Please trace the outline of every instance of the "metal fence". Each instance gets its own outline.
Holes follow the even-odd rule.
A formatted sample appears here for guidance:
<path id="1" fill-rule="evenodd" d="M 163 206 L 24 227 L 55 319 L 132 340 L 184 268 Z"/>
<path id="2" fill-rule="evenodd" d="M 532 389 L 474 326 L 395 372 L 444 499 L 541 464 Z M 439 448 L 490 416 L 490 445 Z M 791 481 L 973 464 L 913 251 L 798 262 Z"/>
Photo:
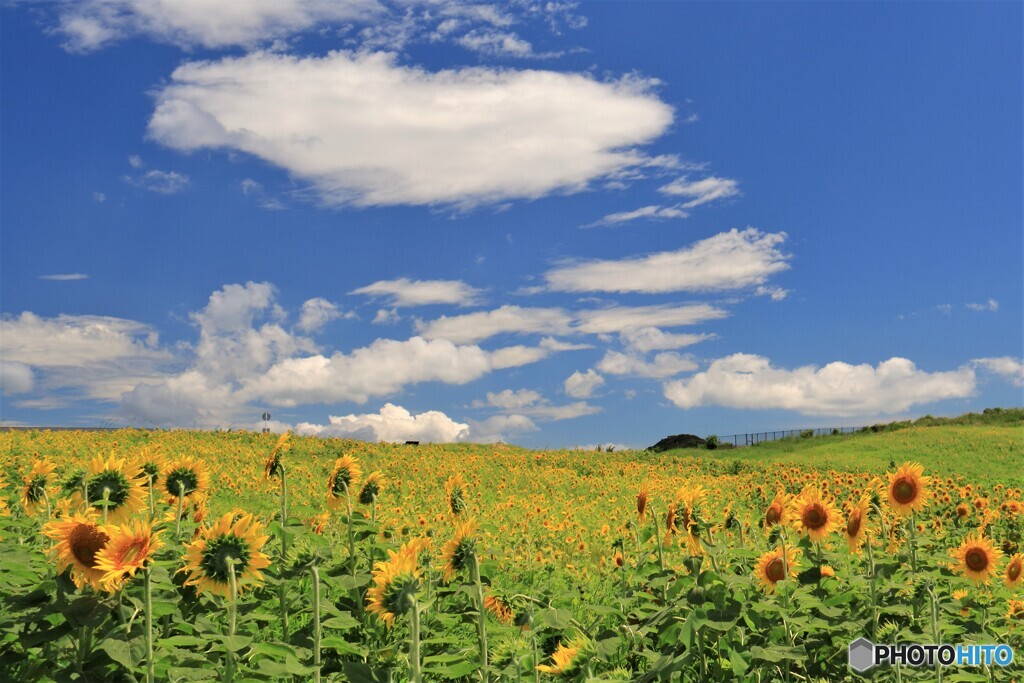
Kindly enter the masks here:
<path id="1" fill-rule="evenodd" d="M 734 446 L 748 446 L 780 439 L 802 437 L 806 438 L 853 433 L 861 430 L 863 427 L 835 427 L 831 428 L 799 429 L 776 431 L 770 431 L 719 436 L 719 443 L 728 443 Z"/>

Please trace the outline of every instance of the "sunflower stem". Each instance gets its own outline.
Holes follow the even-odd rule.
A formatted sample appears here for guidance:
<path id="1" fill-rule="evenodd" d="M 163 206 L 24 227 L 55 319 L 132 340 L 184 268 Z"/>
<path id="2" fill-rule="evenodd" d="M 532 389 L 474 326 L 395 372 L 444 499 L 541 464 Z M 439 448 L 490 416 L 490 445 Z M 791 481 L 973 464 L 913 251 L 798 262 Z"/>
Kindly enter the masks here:
<path id="1" fill-rule="evenodd" d="M 940 637 L 939 620 L 939 610 L 937 597 L 932 586 L 926 586 L 931 600 L 931 620 L 933 643 L 941 643 Z M 943 672 L 942 665 L 936 660 L 935 666 L 937 682 L 942 683 L 943 677 Z"/>
<path id="2" fill-rule="evenodd" d="M 481 680 L 485 683 L 488 681 L 488 650 L 486 630 L 486 614 L 482 584 L 479 567 L 479 561 L 475 551 L 470 564 L 471 576 L 476 588 L 478 607 L 478 634 L 481 666 L 480 670 Z"/>
<path id="3" fill-rule="evenodd" d="M 147 683 L 155 683 L 155 678 L 154 644 L 153 633 L 152 599 L 151 568 L 147 567 L 144 572 L 145 623 L 147 652 L 146 679 Z M 150 496 L 152 501 L 152 478 L 151 481 L 151 491 Z"/>
<path id="4" fill-rule="evenodd" d="M 866 542 L 868 558 L 869 574 L 869 579 L 871 594 L 872 620 L 872 638 L 875 638 L 878 628 L 878 619 L 877 590 L 875 568 L 873 557 L 872 540 L 868 535 Z"/>
<path id="5" fill-rule="evenodd" d="M 232 642 L 236 632 L 237 607 L 236 603 L 238 591 L 234 557 L 227 557 L 227 564 L 229 576 L 229 587 L 230 593 L 228 607 L 229 626 L 228 630 L 229 642 L 224 644 L 227 646 L 227 658 L 226 679 L 227 683 L 232 683 L 234 679 L 235 669 L 235 662 L 234 651 Z"/>
<path id="6" fill-rule="evenodd" d="M 281 488 L 281 521 L 280 534 L 281 550 L 280 565 L 281 581 L 278 587 L 279 602 L 284 643 L 289 641 L 289 626 L 287 600 L 287 588 L 285 582 L 284 571 L 287 548 L 287 489 L 285 469 L 283 465 L 279 465 Z"/>
<path id="7" fill-rule="evenodd" d="M 320 683 L 321 677 L 321 617 L 320 619 L 321 593 L 319 574 L 318 569 L 314 563 L 310 568 L 310 572 L 312 581 L 313 621 L 313 640 L 314 662 L 314 683 Z"/>
<path id="8" fill-rule="evenodd" d="M 352 522 L 352 510 L 351 499 L 347 483 L 345 486 L 345 495 L 347 510 L 347 519 L 346 517 L 348 537 L 349 559 L 351 566 L 351 573 L 352 577 L 356 577 L 357 565 L 355 550 L 354 534 Z"/>
<path id="9" fill-rule="evenodd" d="M 652 522 L 657 545 L 659 569 L 660 569 L 660 578 L 664 578 L 665 570 L 663 547 L 658 525 L 657 513 L 653 505 L 650 505 L 651 511 Z M 665 583 L 661 584 L 661 597 L 663 605 L 667 600 L 667 589 Z"/>
<path id="10" fill-rule="evenodd" d="M 153 475 L 147 475 L 149 483 L 148 489 L 148 493 L 150 517 L 150 522 L 155 521 L 155 500 L 154 493 L 155 479 Z"/>
<path id="11" fill-rule="evenodd" d="M 179 481 L 178 486 L 177 507 L 176 520 L 175 537 L 176 541 L 180 540 L 180 529 L 184 496 L 184 490 L 185 486 L 183 482 Z"/>
<path id="12" fill-rule="evenodd" d="M 909 541 L 911 553 L 911 564 L 913 572 L 916 574 L 918 570 L 917 545 L 916 540 L 917 525 L 916 522 L 916 511 L 912 510 L 911 513 L 911 522 L 909 536 Z"/>
<path id="13" fill-rule="evenodd" d="M 107 524 L 108 516 L 108 510 L 109 496 L 111 492 L 109 487 L 104 487 L 103 492 L 103 500 L 102 498 L 103 506 L 102 514 L 103 524 L 105 525 Z"/>
<path id="14" fill-rule="evenodd" d="M 411 597 L 412 605 L 410 616 L 410 647 L 409 651 L 410 671 L 410 683 L 422 683 L 422 676 L 420 670 L 420 606 L 414 595 Z"/>
<path id="15" fill-rule="evenodd" d="M 539 671 L 537 667 L 539 663 L 538 654 L 538 646 L 536 632 L 532 627 L 531 630 L 531 639 L 533 659 L 532 663 L 533 665 L 533 673 L 534 683 L 539 683 L 540 678 L 539 675 Z"/>

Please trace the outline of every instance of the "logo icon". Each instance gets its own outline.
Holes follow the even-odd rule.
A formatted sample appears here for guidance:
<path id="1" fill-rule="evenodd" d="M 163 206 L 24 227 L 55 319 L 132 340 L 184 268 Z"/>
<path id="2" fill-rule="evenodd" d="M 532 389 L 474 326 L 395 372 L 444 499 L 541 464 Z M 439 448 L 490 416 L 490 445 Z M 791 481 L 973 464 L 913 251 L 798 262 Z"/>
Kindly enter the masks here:
<path id="1" fill-rule="evenodd" d="M 848 645 L 848 662 L 850 667 L 858 673 L 862 673 L 870 669 L 874 666 L 874 644 L 862 636 Z"/>

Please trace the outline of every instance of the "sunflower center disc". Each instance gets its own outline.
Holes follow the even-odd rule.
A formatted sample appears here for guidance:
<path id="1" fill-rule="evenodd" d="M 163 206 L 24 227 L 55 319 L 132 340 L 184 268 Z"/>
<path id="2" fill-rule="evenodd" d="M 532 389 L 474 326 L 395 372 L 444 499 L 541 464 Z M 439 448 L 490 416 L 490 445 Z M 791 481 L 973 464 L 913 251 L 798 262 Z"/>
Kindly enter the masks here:
<path id="1" fill-rule="evenodd" d="M 976 548 L 973 548 L 967 552 L 965 558 L 965 563 L 969 569 L 976 572 L 980 572 L 987 568 L 988 564 L 988 557 L 984 550 Z"/>
<path id="2" fill-rule="evenodd" d="M 775 558 L 768 565 L 765 572 L 768 579 L 776 583 L 783 580 L 785 577 L 785 570 L 783 560 L 780 558 Z"/>
<path id="3" fill-rule="evenodd" d="M 847 529 L 847 535 L 850 537 L 855 537 L 858 535 L 862 521 L 860 513 L 855 513 L 848 522 Z"/>
<path id="4" fill-rule="evenodd" d="M 69 549 L 76 559 L 83 565 L 90 568 L 95 568 L 95 556 L 106 544 L 109 540 L 108 535 L 100 530 L 97 526 L 90 524 L 78 524 L 70 533 L 68 539 Z"/>
<path id="5" fill-rule="evenodd" d="M 819 528 L 825 524 L 827 517 L 824 509 L 819 504 L 813 504 L 804 511 L 803 518 L 804 525 L 809 528 L 814 529 Z"/>
<path id="6" fill-rule="evenodd" d="M 905 479 L 901 479 L 894 484 L 893 489 L 893 495 L 896 501 L 901 504 L 909 504 L 916 498 L 917 489 L 914 483 Z"/>

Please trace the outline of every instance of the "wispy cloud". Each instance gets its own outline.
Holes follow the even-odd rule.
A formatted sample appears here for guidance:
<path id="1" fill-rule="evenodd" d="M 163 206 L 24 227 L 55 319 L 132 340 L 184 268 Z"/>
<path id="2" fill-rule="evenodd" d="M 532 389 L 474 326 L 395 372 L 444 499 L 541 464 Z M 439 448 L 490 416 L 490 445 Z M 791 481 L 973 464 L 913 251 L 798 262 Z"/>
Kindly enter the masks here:
<path id="1" fill-rule="evenodd" d="M 973 311 L 984 312 L 995 312 L 999 310 L 999 304 L 997 300 L 989 298 L 985 303 L 969 303 L 965 304 L 966 308 Z"/>
<path id="2" fill-rule="evenodd" d="M 52 281 L 73 281 L 89 279 L 90 275 L 81 273 L 68 273 L 66 274 L 52 274 L 40 275 L 38 279 Z"/>
<path id="3" fill-rule="evenodd" d="M 599 227 L 616 225 L 640 219 L 672 219 L 687 218 L 689 213 L 675 206 L 650 205 L 630 211 L 620 212 L 609 214 L 597 221 L 583 226 L 585 228 Z"/>
<path id="4" fill-rule="evenodd" d="M 692 198 L 679 206 L 683 209 L 687 209 L 718 200 L 741 195 L 737 180 L 712 176 L 691 182 L 687 176 L 684 176 L 658 189 L 661 193 L 673 196 L 688 197 Z"/>
<path id="5" fill-rule="evenodd" d="M 666 292 L 731 290 L 764 284 L 769 276 L 789 268 L 789 257 L 778 249 L 786 239 L 786 233 L 763 233 L 753 228 L 741 231 L 734 229 L 700 241 L 678 250 L 625 259 L 568 263 L 549 270 L 545 275 L 549 289 L 556 291 L 585 292 L 589 291 L 662 293 Z"/>
<path id="6" fill-rule="evenodd" d="M 472 305 L 479 302 L 482 291 L 472 287 L 459 280 L 411 280 L 406 277 L 392 280 L 381 280 L 349 292 L 354 295 L 365 295 L 375 299 L 384 299 L 389 307 L 410 307 L 434 304 L 446 304 L 464 306 Z"/>
<path id="7" fill-rule="evenodd" d="M 154 169 L 139 175 L 127 175 L 123 176 L 124 181 L 131 185 L 160 194 L 175 194 L 184 190 L 191 184 L 188 175 L 174 171 L 165 171 Z"/>

